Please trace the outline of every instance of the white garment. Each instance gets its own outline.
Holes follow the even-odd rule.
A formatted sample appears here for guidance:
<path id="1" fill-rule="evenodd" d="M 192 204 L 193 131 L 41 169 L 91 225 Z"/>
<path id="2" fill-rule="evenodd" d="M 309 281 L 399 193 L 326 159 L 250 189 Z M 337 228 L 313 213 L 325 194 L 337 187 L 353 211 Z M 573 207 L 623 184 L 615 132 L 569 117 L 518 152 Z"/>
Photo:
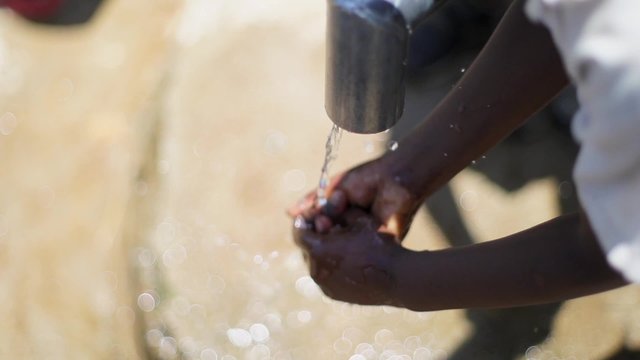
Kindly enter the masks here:
<path id="1" fill-rule="evenodd" d="M 574 177 L 581 202 L 611 266 L 621 272 L 625 278 L 632 282 L 640 283 L 640 0 L 528 0 L 526 8 L 527 15 L 534 21 L 543 23 L 550 31 L 562 57 L 567 71 L 577 88 L 581 108 L 574 118 L 572 130 L 581 147 L 574 171 Z"/>

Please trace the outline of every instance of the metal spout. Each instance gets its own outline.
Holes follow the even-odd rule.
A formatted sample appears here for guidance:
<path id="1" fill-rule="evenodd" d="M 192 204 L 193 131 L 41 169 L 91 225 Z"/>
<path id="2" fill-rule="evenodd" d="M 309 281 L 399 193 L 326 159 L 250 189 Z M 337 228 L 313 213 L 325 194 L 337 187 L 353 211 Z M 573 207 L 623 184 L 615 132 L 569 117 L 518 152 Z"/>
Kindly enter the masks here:
<path id="1" fill-rule="evenodd" d="M 412 25 L 421 20 L 439 4 L 440 0 L 328 0 L 327 33 L 327 53 L 325 95 L 325 107 L 328 115 L 335 124 L 348 131 L 365 134 L 381 132 L 391 128 L 400 118 L 404 109 L 404 84 L 410 29 Z"/>

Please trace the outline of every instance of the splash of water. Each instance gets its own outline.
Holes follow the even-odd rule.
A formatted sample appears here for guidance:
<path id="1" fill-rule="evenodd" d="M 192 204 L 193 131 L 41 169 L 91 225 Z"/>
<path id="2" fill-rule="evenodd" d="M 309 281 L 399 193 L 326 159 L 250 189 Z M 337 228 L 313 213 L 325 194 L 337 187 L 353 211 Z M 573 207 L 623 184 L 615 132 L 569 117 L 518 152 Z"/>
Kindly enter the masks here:
<path id="1" fill-rule="evenodd" d="M 342 129 L 334 124 L 328 136 L 325 146 L 325 156 L 323 165 L 321 169 L 321 173 L 319 182 L 316 193 L 317 197 L 317 205 L 321 207 L 325 206 L 327 202 L 327 193 L 326 189 L 329 183 L 329 171 L 331 163 L 337 158 L 337 154 L 342 136 Z"/>

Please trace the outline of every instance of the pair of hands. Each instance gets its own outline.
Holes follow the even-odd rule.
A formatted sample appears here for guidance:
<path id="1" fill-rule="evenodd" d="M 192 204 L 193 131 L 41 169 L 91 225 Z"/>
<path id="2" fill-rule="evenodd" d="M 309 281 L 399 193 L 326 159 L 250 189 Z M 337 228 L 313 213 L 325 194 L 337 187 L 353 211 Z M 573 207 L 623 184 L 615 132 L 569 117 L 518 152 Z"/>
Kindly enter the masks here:
<path id="1" fill-rule="evenodd" d="M 400 177 L 394 173 L 392 160 L 384 156 L 348 171 L 332 179 L 328 189 L 328 204 L 323 208 L 317 208 L 315 190 L 288 210 L 288 214 L 295 220 L 293 234 L 296 244 L 301 248 L 312 277 L 326 295 L 337 300 L 366 305 L 401 305 L 395 295 L 397 270 L 396 265 L 402 262 L 400 258 L 410 252 L 399 244 L 407 232 L 412 220 L 422 201 L 401 184 Z"/>

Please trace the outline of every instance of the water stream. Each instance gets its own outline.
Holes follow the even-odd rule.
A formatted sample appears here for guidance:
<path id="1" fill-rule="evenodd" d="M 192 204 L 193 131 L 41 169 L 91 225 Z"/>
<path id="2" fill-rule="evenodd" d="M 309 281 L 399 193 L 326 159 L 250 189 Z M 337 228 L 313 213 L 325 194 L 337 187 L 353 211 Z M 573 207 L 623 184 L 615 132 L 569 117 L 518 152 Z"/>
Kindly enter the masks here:
<path id="1" fill-rule="evenodd" d="M 322 207 L 326 205 L 327 201 L 327 187 L 329 183 L 329 172 L 331 164 L 337 157 L 337 155 L 342 135 L 342 129 L 334 124 L 329 133 L 325 146 L 325 156 L 321 171 L 319 182 L 317 189 L 317 203 L 318 207 Z"/>

